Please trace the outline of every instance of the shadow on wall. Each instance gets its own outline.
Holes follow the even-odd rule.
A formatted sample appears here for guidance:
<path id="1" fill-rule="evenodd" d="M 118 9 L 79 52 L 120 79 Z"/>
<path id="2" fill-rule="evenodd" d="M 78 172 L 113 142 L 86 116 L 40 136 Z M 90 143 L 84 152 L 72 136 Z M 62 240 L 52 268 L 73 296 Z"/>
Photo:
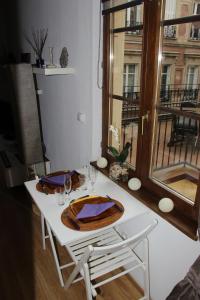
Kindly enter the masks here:
<path id="1" fill-rule="evenodd" d="M 26 300 L 24 299 L 34 300 L 35 298 L 34 290 L 33 257 L 32 219 L 30 203 L 30 198 L 28 208 L 27 206 L 27 195 L 23 186 L 18 188 L 6 189 L 2 185 L 1 179 L 0 181 L 0 233 L 1 237 L 0 246 L 0 263 L 1 267 L 0 284 L 1 298 L 5 300 L 14 299 Z M 19 62 L 19 55 L 21 50 L 19 32 L 18 32 L 20 16 L 18 8 L 18 0 L 9 0 L 1 2 L 0 17 L 0 64 L 1 74 L 5 64 Z M 5 114 L 4 119 L 8 120 L 11 111 L 7 111 L 9 99 L 6 96 L 6 90 L 10 89 L 1 79 L 2 79 L 0 75 L 0 98 L 3 103 Z M 3 125 L 1 121 L 2 128 L 10 133 L 10 129 L 12 129 L 11 121 Z M 2 108 L 0 102 L 0 110 Z"/>

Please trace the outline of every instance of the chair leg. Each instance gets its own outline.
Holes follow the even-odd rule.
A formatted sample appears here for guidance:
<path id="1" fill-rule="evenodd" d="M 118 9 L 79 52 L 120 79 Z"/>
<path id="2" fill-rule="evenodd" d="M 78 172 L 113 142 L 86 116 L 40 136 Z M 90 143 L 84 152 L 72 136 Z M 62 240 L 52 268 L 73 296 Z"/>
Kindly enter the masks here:
<path id="1" fill-rule="evenodd" d="M 144 260 L 145 264 L 144 275 L 144 297 L 146 300 L 150 300 L 150 290 L 149 273 L 149 243 L 147 238 L 143 240 L 144 244 Z"/>
<path id="2" fill-rule="evenodd" d="M 96 287 L 98 288 L 95 288 L 97 294 L 100 295 L 102 294 L 102 291 L 100 287 Z M 97 283 L 96 280 L 92 280 L 92 284 L 95 285 Z M 97 297 L 92 297 L 95 298 Z"/>
<path id="3" fill-rule="evenodd" d="M 86 288 L 87 300 L 93 300 L 93 297 L 91 287 L 90 277 L 89 272 L 88 265 L 86 264 L 83 265 L 84 276 L 85 284 Z"/>
<path id="4" fill-rule="evenodd" d="M 76 265 L 69 277 L 64 286 L 65 289 L 68 289 L 72 283 L 79 273 L 80 272 L 80 268 L 79 264 L 77 265 Z"/>

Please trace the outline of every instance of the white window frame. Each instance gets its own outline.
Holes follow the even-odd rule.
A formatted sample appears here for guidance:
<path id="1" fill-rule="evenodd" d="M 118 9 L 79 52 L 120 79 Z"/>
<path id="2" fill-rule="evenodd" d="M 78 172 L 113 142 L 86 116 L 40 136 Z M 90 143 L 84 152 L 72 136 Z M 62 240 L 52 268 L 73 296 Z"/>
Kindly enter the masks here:
<path id="1" fill-rule="evenodd" d="M 132 92 L 137 92 L 136 87 L 137 82 L 136 81 L 138 72 L 138 68 L 137 64 L 131 63 L 126 63 L 124 64 L 125 72 L 123 73 L 123 77 L 124 81 L 123 79 L 124 92 L 127 93 L 129 92 L 129 89 L 125 87 L 128 87 L 129 86 L 128 84 L 129 80 L 129 76 L 133 76 L 133 88 Z M 133 65 L 134 67 L 134 72 L 129 72 L 129 67 Z"/>
<path id="2" fill-rule="evenodd" d="M 191 86 L 191 85 L 196 87 L 198 83 L 198 66 L 196 65 L 190 65 L 189 67 L 188 65 L 186 77 L 186 82 L 187 88 Z M 193 77 L 192 81 L 192 85 L 190 82 L 191 76 Z"/>

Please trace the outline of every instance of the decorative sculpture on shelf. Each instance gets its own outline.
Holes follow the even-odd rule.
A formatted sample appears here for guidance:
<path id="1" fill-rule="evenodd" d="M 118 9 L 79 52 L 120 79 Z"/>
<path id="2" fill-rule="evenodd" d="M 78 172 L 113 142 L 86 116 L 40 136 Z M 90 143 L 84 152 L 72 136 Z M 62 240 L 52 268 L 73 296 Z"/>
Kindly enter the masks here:
<path id="1" fill-rule="evenodd" d="M 49 47 L 49 64 L 46 66 L 49 68 L 56 68 L 57 67 L 54 63 L 53 49 L 55 49 L 53 47 Z"/>
<path id="2" fill-rule="evenodd" d="M 60 58 L 60 64 L 62 68 L 66 68 L 68 64 L 68 55 L 69 57 L 68 52 L 66 47 L 63 47 Z"/>

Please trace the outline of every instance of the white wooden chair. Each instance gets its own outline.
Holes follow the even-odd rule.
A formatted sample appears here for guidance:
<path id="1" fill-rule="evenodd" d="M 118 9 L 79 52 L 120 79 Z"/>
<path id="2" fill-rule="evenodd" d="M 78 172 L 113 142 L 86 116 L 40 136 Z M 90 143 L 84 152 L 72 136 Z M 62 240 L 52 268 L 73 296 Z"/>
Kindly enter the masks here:
<path id="1" fill-rule="evenodd" d="M 80 280 L 84 279 L 86 287 L 87 299 L 91 300 L 97 296 L 96 288 L 132 271 L 140 267 L 144 272 L 144 296 L 140 300 L 150 300 L 149 269 L 149 257 L 148 240 L 147 236 L 157 224 L 157 220 L 150 218 L 146 225 L 140 224 L 140 230 L 132 236 L 127 238 L 124 234 L 114 227 L 100 232 L 87 238 L 81 240 L 77 243 L 72 243 L 67 246 L 68 251 L 75 263 L 76 264 L 65 285 L 65 288 L 69 288 L 71 284 Z M 143 258 L 139 257 L 138 252 L 136 255 L 135 248 L 141 243 L 143 243 L 144 249 Z M 110 274 L 110 278 L 104 279 L 100 277 L 115 270 L 119 271 L 116 275 Z M 135 221 L 140 223 L 140 219 L 138 216 Z M 96 279 L 98 279 L 98 284 L 96 280 Z"/>

